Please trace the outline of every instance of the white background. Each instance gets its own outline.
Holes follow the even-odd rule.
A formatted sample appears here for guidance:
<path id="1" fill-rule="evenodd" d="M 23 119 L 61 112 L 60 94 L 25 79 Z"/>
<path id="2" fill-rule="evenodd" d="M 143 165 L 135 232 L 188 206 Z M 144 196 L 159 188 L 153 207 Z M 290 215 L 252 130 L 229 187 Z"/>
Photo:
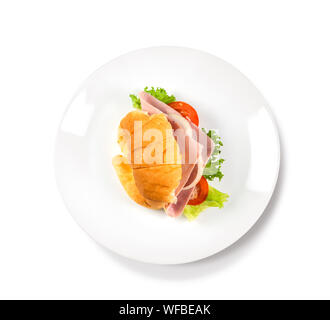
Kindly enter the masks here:
<path id="1" fill-rule="evenodd" d="M 0 8 L 0 269 L 0 298 L 7 299 L 20 298 L 39 299 L 62 298 L 140 299 L 161 298 L 181 299 L 282 298 L 330 298 L 330 211 L 329 207 L 330 155 L 329 141 L 330 135 L 330 6 L 329 1 L 243 1 L 182 1 L 124 1 L 31 1 L 13 1 L 1 1 Z M 271 104 L 278 123 L 281 137 L 282 164 L 278 185 L 270 205 L 255 227 L 240 241 L 222 253 L 200 262 L 178 266 L 162 266 L 148 265 L 127 260 L 100 248 L 78 227 L 64 207 L 55 184 L 53 165 L 53 154 L 56 131 L 64 110 L 77 87 L 91 72 L 114 57 L 135 49 L 157 45 L 176 45 L 201 49 L 217 55 L 238 68 L 258 87 Z"/>

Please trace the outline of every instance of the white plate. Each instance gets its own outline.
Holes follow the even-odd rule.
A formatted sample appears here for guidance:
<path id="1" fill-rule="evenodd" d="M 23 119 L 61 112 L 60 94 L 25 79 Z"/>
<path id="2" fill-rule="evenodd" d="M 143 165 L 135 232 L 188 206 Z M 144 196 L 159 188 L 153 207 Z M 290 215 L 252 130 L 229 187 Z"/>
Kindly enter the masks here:
<path id="1" fill-rule="evenodd" d="M 121 255 L 144 262 L 163 264 L 176 264 L 194 261 L 213 255 L 234 243 L 248 231 L 262 214 L 270 199 L 277 180 L 280 161 L 280 150 L 278 133 L 266 101 L 253 84 L 231 65 L 212 55 L 192 49 L 173 47 L 154 47 L 128 53 L 106 64 L 91 75 L 80 88 L 66 111 L 58 133 L 56 147 L 56 175 L 59 189 L 68 209 L 81 227 L 100 244 Z M 152 211 L 138 205 L 128 198 L 111 165 L 111 158 L 120 152 L 116 142 L 119 120 L 132 109 L 128 93 L 137 93 L 147 85 L 163 87 L 176 96 L 178 100 L 184 100 L 196 107 L 202 127 L 219 129 L 224 145 L 222 155 L 226 160 L 223 166 L 224 178 L 216 187 L 231 196 L 223 209 L 209 208 L 191 223 L 184 217 L 170 218 L 160 211 Z"/>

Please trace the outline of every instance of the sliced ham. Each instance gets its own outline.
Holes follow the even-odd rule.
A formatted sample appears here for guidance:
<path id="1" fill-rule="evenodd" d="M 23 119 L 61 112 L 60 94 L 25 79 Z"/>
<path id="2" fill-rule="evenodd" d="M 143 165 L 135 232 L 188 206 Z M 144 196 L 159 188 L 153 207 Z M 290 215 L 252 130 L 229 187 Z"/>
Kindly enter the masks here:
<path id="1" fill-rule="evenodd" d="M 175 217 L 181 215 L 190 198 L 195 186 L 199 181 L 205 166 L 214 149 L 214 143 L 202 130 L 190 121 L 185 119 L 174 109 L 145 92 L 140 92 L 139 96 L 141 101 L 142 110 L 150 114 L 163 113 L 167 115 L 168 119 L 171 124 L 174 131 L 174 135 L 177 141 L 181 153 L 183 157 L 182 168 L 182 177 L 180 183 L 175 192 L 178 200 L 174 203 L 170 203 L 165 209 L 168 216 Z"/>
<path id="2" fill-rule="evenodd" d="M 148 105 L 153 107 L 153 110 L 158 109 L 157 114 L 160 111 L 166 114 L 166 115 L 171 114 L 176 114 L 182 117 L 180 113 L 175 110 L 168 105 L 157 99 L 146 92 L 143 91 L 138 94 L 141 100 L 142 109 L 149 113 L 148 109 Z M 200 128 L 190 121 L 188 120 L 191 126 L 193 133 L 193 137 L 200 143 L 204 146 L 202 154 L 202 158 L 205 163 L 205 165 L 212 153 L 214 148 L 214 144 L 212 140 Z M 145 107 L 142 104 L 142 100 L 144 101 Z"/>
<path id="3" fill-rule="evenodd" d="M 141 104 L 142 110 L 146 112 L 150 115 L 164 113 L 159 109 L 157 108 L 146 100 L 144 98 L 145 96 L 141 93 L 139 95 L 141 102 Z"/>
<path id="4" fill-rule="evenodd" d="M 190 124 L 189 121 L 180 115 L 172 113 L 173 114 L 168 114 L 167 117 L 169 121 L 174 129 L 175 131 L 175 128 L 181 129 L 184 131 L 185 135 L 191 137 L 193 136 L 193 132 Z"/>
<path id="5" fill-rule="evenodd" d="M 177 198 L 177 201 L 178 202 L 169 204 L 165 210 L 167 215 L 173 217 L 177 217 L 182 214 L 183 211 L 189 200 L 192 193 L 194 189 L 194 186 L 193 188 L 182 190 L 181 191 Z"/>
<path id="6" fill-rule="evenodd" d="M 197 184 L 200 180 L 203 174 L 204 166 L 205 168 L 203 161 L 200 159 L 198 159 L 196 164 L 195 165 L 193 170 L 183 189 L 189 189 L 196 186 Z"/>
<path id="7" fill-rule="evenodd" d="M 176 139 L 182 156 L 182 175 L 181 180 L 179 185 L 175 191 L 175 195 L 178 196 L 178 195 L 183 188 L 187 183 L 195 167 L 198 160 L 197 157 L 198 152 L 196 149 L 196 158 L 193 163 L 190 163 L 185 160 L 188 159 L 189 155 L 189 146 L 196 146 L 196 144 L 193 139 L 187 136 L 180 137 L 178 138 L 175 133 L 174 135 Z"/>
<path id="8" fill-rule="evenodd" d="M 144 103 L 147 103 L 157 109 L 163 113 L 168 114 L 173 113 L 181 116 L 181 114 L 172 108 L 168 105 L 157 99 L 148 93 L 144 91 L 140 91 L 139 95 L 141 102 L 142 109 L 144 110 L 144 108 L 142 104 L 142 99 Z M 145 110 L 145 111 L 149 112 L 146 110 Z"/>

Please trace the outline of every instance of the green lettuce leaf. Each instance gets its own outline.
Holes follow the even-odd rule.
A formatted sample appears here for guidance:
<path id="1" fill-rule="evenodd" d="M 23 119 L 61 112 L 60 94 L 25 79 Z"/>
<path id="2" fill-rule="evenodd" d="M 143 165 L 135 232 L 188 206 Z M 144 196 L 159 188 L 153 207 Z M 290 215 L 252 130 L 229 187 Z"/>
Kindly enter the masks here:
<path id="1" fill-rule="evenodd" d="M 204 169 L 203 174 L 203 175 L 207 180 L 212 181 L 216 179 L 221 180 L 223 176 L 221 169 L 222 163 L 223 165 L 224 159 L 220 157 L 221 149 L 223 145 L 220 137 L 215 130 L 210 130 L 208 131 L 204 128 L 201 129 L 213 140 L 214 144 L 214 150 L 211 156 Z"/>
<path id="2" fill-rule="evenodd" d="M 209 187 L 209 192 L 207 197 L 205 201 L 199 205 L 194 206 L 192 205 L 187 205 L 185 208 L 183 213 L 189 221 L 196 219 L 201 212 L 210 207 L 215 207 L 222 208 L 224 204 L 227 200 L 229 196 L 230 195 L 221 192 L 214 188 L 210 186 Z"/>
<path id="3" fill-rule="evenodd" d="M 133 107 L 137 109 L 141 109 L 141 104 L 140 100 L 136 95 L 132 94 L 129 95 L 132 101 L 132 103 Z"/>
<path id="4" fill-rule="evenodd" d="M 149 90 L 148 87 L 145 87 L 144 90 L 146 92 L 153 96 L 159 100 L 167 104 L 168 104 L 177 100 L 176 99 L 174 96 L 175 95 L 168 95 L 165 89 L 157 87 L 158 88 L 151 87 Z M 137 109 L 141 109 L 141 104 L 140 100 L 137 95 L 131 94 L 130 95 L 129 94 L 130 98 L 131 98 L 133 107 Z"/>

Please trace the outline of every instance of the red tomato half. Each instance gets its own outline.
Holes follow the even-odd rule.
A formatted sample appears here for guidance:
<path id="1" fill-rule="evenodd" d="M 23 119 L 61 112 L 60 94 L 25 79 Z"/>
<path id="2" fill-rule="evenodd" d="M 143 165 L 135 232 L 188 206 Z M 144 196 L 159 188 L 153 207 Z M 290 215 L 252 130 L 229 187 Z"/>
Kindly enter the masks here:
<path id="1" fill-rule="evenodd" d="M 188 205 L 198 205 L 205 201 L 208 195 L 209 190 L 209 186 L 207 180 L 202 175 L 202 177 L 196 186 L 192 194 L 188 203 Z"/>
<path id="2" fill-rule="evenodd" d="M 184 102 L 180 101 L 177 101 L 167 104 L 181 114 L 182 116 L 186 118 L 192 122 L 197 126 L 199 125 L 199 118 L 197 113 L 195 109 L 190 105 Z"/>

